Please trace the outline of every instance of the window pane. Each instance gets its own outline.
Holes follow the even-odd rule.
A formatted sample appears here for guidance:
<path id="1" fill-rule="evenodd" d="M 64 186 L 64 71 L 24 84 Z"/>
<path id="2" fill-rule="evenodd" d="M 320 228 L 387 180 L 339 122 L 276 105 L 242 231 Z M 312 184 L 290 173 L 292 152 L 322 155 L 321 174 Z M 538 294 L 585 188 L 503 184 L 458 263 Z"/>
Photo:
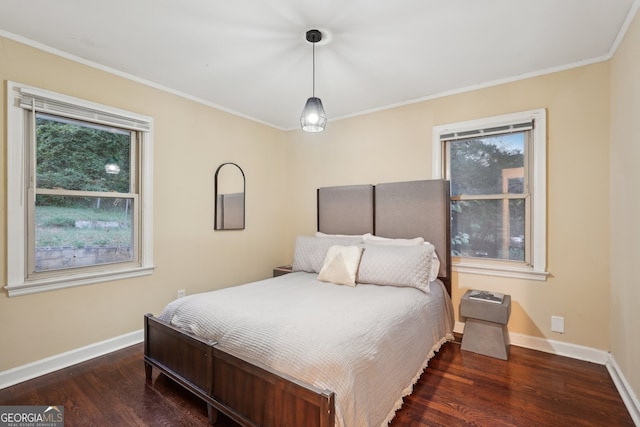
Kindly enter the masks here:
<path id="1" fill-rule="evenodd" d="M 133 261 L 133 199 L 36 195 L 35 228 L 35 271 L 54 270 L 128 261 Z"/>
<path id="2" fill-rule="evenodd" d="M 511 133 L 449 142 L 449 148 L 451 187 L 451 196 L 464 195 L 482 195 L 510 193 L 515 194 L 522 194 L 524 190 L 524 158 L 525 132 Z"/>
<path id="3" fill-rule="evenodd" d="M 452 254 L 456 256 L 486 258 L 521 261 L 525 261 L 525 199 L 520 199 L 503 200 L 468 200 L 452 202 Z"/>
<path id="4" fill-rule="evenodd" d="M 48 115 L 36 113 L 37 161 L 37 187 L 46 189 L 59 188 L 84 191 L 113 191 L 125 193 L 130 192 L 130 166 L 131 132 L 109 127 Z"/>

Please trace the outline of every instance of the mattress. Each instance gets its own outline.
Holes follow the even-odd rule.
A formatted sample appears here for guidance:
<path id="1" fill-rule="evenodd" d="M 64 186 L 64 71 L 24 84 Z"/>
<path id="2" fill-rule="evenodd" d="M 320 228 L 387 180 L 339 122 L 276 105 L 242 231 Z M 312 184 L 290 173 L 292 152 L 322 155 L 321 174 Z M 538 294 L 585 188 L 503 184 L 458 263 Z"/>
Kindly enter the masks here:
<path id="1" fill-rule="evenodd" d="M 451 339 L 454 320 L 451 301 L 440 281 L 431 282 L 429 294 L 414 288 L 363 284 L 352 287 L 318 281 L 315 273 L 297 272 L 265 280 L 181 298 L 170 303 L 159 317 L 177 327 L 203 338 L 218 342 L 221 348 L 231 350 L 306 383 L 335 393 L 336 427 L 386 426 L 401 405 L 403 396 L 409 394 L 431 358 L 444 342 Z"/>

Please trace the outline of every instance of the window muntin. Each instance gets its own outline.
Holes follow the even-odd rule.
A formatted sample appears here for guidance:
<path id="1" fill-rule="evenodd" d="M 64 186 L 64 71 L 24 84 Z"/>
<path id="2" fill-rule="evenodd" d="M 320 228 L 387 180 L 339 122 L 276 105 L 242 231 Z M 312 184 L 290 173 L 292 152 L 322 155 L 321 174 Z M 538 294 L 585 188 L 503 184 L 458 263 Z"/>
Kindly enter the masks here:
<path id="1" fill-rule="evenodd" d="M 12 296 L 152 274 L 153 268 L 153 168 L 152 119 L 145 116 L 13 82 L 7 82 L 7 284 L 4 289 Z M 50 226 L 60 222 L 73 229 L 79 237 L 67 235 L 65 240 L 55 233 L 55 227 L 41 227 L 46 207 L 56 204 L 62 207 L 79 208 L 81 219 L 64 212 L 48 222 Z M 57 243 L 63 242 L 59 252 L 77 251 L 75 255 L 67 255 L 68 266 L 36 262 L 36 249 Z M 56 138 L 52 146 L 47 132 L 55 136 L 91 133 L 99 145 L 83 144 L 84 139 L 71 137 L 67 144 Z M 88 214 L 98 208 L 102 211 L 110 210 L 110 216 L 97 218 Z M 47 141 L 51 145 L 44 150 Z"/>

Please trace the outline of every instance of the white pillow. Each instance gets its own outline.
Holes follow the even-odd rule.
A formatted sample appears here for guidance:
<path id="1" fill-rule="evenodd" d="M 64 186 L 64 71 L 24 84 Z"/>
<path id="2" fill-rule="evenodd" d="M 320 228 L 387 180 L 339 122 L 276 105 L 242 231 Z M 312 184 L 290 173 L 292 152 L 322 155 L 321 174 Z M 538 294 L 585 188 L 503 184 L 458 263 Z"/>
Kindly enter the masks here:
<path id="1" fill-rule="evenodd" d="M 438 279 L 438 276 L 440 268 L 440 262 L 436 252 L 435 253 L 435 249 L 432 256 L 432 260 L 429 278 L 430 281 L 434 281 Z M 425 244 L 429 244 L 431 243 L 425 242 Z"/>
<path id="2" fill-rule="evenodd" d="M 410 246 L 397 246 L 365 244 L 358 272 L 358 283 L 364 283 L 404 287 L 413 287 L 429 294 L 430 275 L 434 245 L 426 244 Z"/>
<path id="3" fill-rule="evenodd" d="M 319 231 L 315 233 L 315 237 L 335 238 L 343 239 L 358 240 L 363 243 L 363 235 L 356 235 L 334 234 L 327 234 Z"/>
<path id="4" fill-rule="evenodd" d="M 425 243 L 424 238 L 420 237 L 409 239 L 396 239 L 377 236 L 367 233 L 363 237 L 364 242 L 370 244 L 384 245 L 403 246 L 409 246 L 420 245 Z"/>
<path id="5" fill-rule="evenodd" d="M 410 246 L 422 244 L 427 244 L 431 245 L 431 243 L 427 242 L 421 237 L 409 239 L 396 239 L 377 236 L 368 233 L 363 236 L 364 242 L 369 244 L 403 246 Z M 430 270 L 429 281 L 435 281 L 438 277 L 440 266 L 440 262 L 436 253 L 434 252 Z"/>
<path id="6" fill-rule="evenodd" d="M 363 250 L 362 246 L 348 246 L 334 245 L 329 248 L 326 255 L 323 266 L 318 276 L 318 280 L 342 285 L 355 286 L 356 277 Z"/>
<path id="7" fill-rule="evenodd" d="M 361 243 L 361 238 L 356 238 L 352 239 L 342 238 L 318 237 L 310 236 L 298 236 L 295 243 L 292 271 L 302 271 L 314 273 L 319 273 L 322 268 L 328 249 L 334 245 L 353 245 Z"/>

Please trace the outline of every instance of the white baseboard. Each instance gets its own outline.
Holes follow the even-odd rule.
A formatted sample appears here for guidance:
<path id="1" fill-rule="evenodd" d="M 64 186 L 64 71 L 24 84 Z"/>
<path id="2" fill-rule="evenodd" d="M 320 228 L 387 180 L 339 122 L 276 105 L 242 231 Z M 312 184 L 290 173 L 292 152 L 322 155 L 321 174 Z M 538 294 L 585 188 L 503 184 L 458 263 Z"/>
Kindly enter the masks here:
<path id="1" fill-rule="evenodd" d="M 541 338 L 526 335 L 517 333 L 509 332 L 509 339 L 511 344 L 517 346 L 541 351 L 568 357 L 575 359 L 596 363 L 604 366 L 609 358 L 609 353 L 606 351 L 578 345 Z M 464 327 L 464 322 L 456 322 L 454 328 L 454 332 L 463 333 Z"/>
<path id="2" fill-rule="evenodd" d="M 606 366 L 614 383 L 620 394 L 636 426 L 640 426 L 640 402 L 619 367 L 613 356 L 610 353 L 607 361 Z"/>
<path id="3" fill-rule="evenodd" d="M 510 332 L 509 336 L 511 344 L 521 347 L 532 349 L 594 363 L 604 365 L 608 359 L 609 353 L 606 351 L 584 346 L 535 337 Z"/>
<path id="4" fill-rule="evenodd" d="M 126 347 L 143 342 L 144 338 L 144 331 L 141 329 L 136 331 L 76 349 L 4 371 L 0 372 L 0 389 L 4 388 L 59 370 Z"/>
<path id="5" fill-rule="evenodd" d="M 636 426 L 640 426 L 640 403 L 629 383 L 617 364 L 612 354 L 606 351 L 578 345 L 524 335 L 510 332 L 509 335 L 510 343 L 517 346 L 541 351 L 581 360 L 603 365 L 605 365 L 620 395 Z M 456 322 L 454 328 L 454 332 L 459 333 L 463 333 L 464 329 L 464 322 Z"/>

